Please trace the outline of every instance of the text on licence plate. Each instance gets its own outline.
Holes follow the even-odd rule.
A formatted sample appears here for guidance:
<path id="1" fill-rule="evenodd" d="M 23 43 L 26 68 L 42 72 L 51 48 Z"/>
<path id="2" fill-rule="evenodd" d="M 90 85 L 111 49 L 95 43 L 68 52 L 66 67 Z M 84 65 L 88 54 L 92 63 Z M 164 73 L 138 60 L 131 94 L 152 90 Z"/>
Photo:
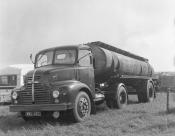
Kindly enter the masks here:
<path id="1" fill-rule="evenodd" d="M 40 117 L 41 116 L 41 112 L 25 112 L 25 116 L 31 116 L 29 117 L 33 116 L 37 116 Z"/>

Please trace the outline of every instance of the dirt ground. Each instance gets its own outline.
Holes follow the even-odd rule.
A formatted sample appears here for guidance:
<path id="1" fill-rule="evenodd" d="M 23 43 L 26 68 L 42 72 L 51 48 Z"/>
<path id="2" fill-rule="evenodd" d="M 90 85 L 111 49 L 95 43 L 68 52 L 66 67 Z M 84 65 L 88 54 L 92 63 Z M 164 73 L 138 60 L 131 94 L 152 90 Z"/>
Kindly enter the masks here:
<path id="1" fill-rule="evenodd" d="M 129 102 L 128 106 L 124 109 L 120 110 L 112 110 L 108 108 L 105 104 L 103 104 L 97 107 L 97 115 L 92 115 L 89 119 L 84 122 L 78 123 L 74 123 L 67 121 L 58 121 L 60 122 L 52 121 L 31 121 L 27 122 L 23 121 L 20 117 L 18 117 L 17 113 L 10 113 L 8 107 L 9 106 L 0 106 L 0 136 L 59 136 L 64 136 L 68 135 L 75 136 L 107 136 L 105 135 L 112 136 L 158 136 L 175 136 L 175 103 L 170 102 L 171 104 L 171 108 L 170 113 L 166 113 L 166 93 L 158 93 L 155 101 L 151 103 L 137 103 L 137 96 L 129 96 Z M 170 101 L 174 101 L 171 98 Z"/>

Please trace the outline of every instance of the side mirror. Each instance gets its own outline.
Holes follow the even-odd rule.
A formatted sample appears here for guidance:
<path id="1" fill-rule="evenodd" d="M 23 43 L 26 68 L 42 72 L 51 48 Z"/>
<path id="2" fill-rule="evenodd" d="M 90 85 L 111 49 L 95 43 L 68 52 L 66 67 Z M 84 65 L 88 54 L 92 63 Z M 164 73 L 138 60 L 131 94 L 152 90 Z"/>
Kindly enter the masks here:
<path id="1" fill-rule="evenodd" d="M 30 59 L 33 64 L 34 64 L 34 62 L 32 54 L 30 54 Z"/>

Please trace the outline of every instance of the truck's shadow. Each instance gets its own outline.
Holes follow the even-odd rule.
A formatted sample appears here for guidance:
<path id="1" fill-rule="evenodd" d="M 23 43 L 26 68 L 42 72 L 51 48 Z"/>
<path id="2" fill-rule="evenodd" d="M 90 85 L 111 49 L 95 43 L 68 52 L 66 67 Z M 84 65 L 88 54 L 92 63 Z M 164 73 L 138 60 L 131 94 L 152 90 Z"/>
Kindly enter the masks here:
<path id="1" fill-rule="evenodd" d="M 39 130 L 43 130 L 45 126 L 49 125 L 54 126 L 58 125 L 61 126 L 65 126 L 72 125 L 74 122 L 71 117 L 70 120 L 68 116 L 67 118 L 63 117 L 59 118 L 58 120 L 54 120 L 54 119 L 50 117 L 50 118 L 31 119 L 30 121 L 24 121 L 21 116 L 20 118 L 18 114 L 12 114 L 14 115 L 0 116 L 0 130 L 6 133 L 6 132 L 10 130 L 10 131 L 13 130 L 20 130 L 22 129 L 27 130 L 31 129 L 32 131 L 32 129 Z"/>
<path id="2" fill-rule="evenodd" d="M 6 110 L 7 114 L 0 115 L 0 130 L 4 132 L 7 132 L 9 130 L 13 130 L 30 129 L 36 129 L 41 130 L 45 127 L 42 127 L 48 125 L 48 124 L 53 126 L 57 125 L 64 126 L 71 125 L 75 122 L 72 119 L 68 118 L 70 116 L 64 116 L 57 120 L 54 120 L 50 118 L 40 119 L 28 121 L 27 122 L 22 119 L 17 113 L 10 113 L 7 111 Z M 101 113 L 109 110 L 105 103 L 104 104 L 98 105 L 96 109 L 97 111 L 96 115 Z M 138 102 L 133 100 L 129 100 L 128 102 L 129 106 L 131 104 L 138 104 Z"/>

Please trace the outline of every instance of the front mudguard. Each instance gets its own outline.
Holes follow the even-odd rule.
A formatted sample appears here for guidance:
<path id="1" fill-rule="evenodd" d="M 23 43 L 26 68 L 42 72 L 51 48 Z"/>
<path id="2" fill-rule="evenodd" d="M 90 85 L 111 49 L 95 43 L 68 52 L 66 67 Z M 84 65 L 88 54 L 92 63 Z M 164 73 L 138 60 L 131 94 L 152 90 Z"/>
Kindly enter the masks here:
<path id="1" fill-rule="evenodd" d="M 95 94 L 94 90 L 92 90 L 85 84 L 79 81 L 69 80 L 71 81 L 66 81 L 56 82 L 51 85 L 55 87 L 53 88 L 59 88 L 61 90 L 61 94 L 62 92 L 65 96 L 65 102 L 74 104 L 75 100 L 75 99 L 77 95 L 80 91 L 85 91 L 89 96 L 92 102 L 93 102 L 94 97 L 95 99 Z"/>

